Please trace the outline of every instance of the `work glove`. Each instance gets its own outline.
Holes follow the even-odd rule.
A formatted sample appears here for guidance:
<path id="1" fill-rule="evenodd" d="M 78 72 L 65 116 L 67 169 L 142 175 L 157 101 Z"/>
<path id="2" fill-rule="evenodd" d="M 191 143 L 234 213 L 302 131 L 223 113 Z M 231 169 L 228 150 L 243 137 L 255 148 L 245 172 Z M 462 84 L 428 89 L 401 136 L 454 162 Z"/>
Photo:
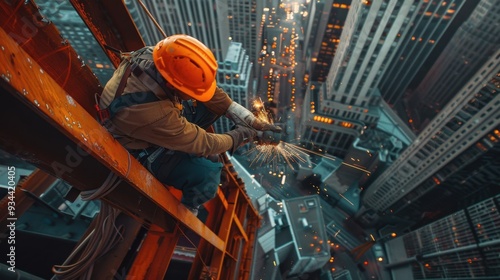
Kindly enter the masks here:
<path id="1" fill-rule="evenodd" d="M 236 125 L 235 129 L 225 133 L 231 136 L 233 141 L 233 145 L 229 152 L 232 155 L 236 149 L 253 140 L 257 135 L 257 131 L 254 129 L 250 127 L 244 126 L 240 126 Z"/>
<path id="2" fill-rule="evenodd" d="M 273 145 L 275 146 L 279 144 L 281 140 L 281 134 L 280 132 L 266 131 L 258 131 L 257 133 L 256 140 L 258 143 L 258 145 Z"/>
<path id="3" fill-rule="evenodd" d="M 232 102 L 227 111 L 226 116 L 233 121 L 237 125 L 248 125 L 259 131 L 266 131 L 270 130 L 276 132 L 281 132 L 281 128 L 272 124 L 263 121 L 255 117 L 254 114 L 244 107 L 236 102 Z"/>

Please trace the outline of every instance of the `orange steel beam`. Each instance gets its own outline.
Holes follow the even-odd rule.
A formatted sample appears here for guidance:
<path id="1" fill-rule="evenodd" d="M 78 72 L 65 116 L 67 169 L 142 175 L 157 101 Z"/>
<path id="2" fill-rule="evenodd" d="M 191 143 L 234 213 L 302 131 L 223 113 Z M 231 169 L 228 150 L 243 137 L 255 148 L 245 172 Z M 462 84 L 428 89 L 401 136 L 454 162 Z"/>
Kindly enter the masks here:
<path id="1" fill-rule="evenodd" d="M 232 225 L 236 218 L 235 213 L 237 198 L 239 194 L 239 189 L 235 188 L 231 195 L 228 199 L 230 203 L 229 207 L 221 222 L 221 226 L 219 230 L 218 235 L 224 240 L 228 240 L 233 237 L 230 235 L 231 231 Z M 226 258 L 227 251 L 227 243 L 226 241 L 224 251 L 222 254 L 218 252 L 213 252 L 212 261 L 215 267 L 215 271 L 218 273 L 220 278 L 220 272 L 222 268 L 224 258 Z"/>
<path id="2" fill-rule="evenodd" d="M 181 234 L 177 226 L 176 229 L 173 233 L 166 233 L 159 227 L 155 225 L 151 225 L 146 237 L 143 241 L 134 262 L 127 275 L 128 279 L 163 279 L 164 277 L 170 262 L 176 245 Z"/>
<path id="3" fill-rule="evenodd" d="M 255 243 L 257 232 L 257 230 L 260 225 L 260 220 L 254 219 L 249 219 L 247 226 L 248 241 L 244 247 L 242 254 L 242 258 L 240 260 L 240 271 L 241 271 L 240 275 L 241 279 L 248 279 L 250 278 L 253 255 Z"/>
<path id="4" fill-rule="evenodd" d="M 55 182 L 56 178 L 38 169 L 37 169 L 15 187 L 14 192 L 15 211 L 9 212 L 9 196 L 5 196 L 0 202 L 0 231 L 7 230 L 6 226 L 12 218 L 18 218 L 35 202 L 33 197 L 30 196 L 27 192 L 31 193 L 33 195 L 38 197 L 50 187 Z"/>
<path id="5" fill-rule="evenodd" d="M 121 0 L 108 0 L 104 1 L 86 0 L 70 0 L 71 3 L 94 36 L 116 68 L 119 64 L 121 59 L 118 54 L 105 47 L 106 45 L 122 51 L 134 51 L 146 46 L 138 30 L 125 5 L 125 1 Z"/>
<path id="6" fill-rule="evenodd" d="M 94 93 L 100 93 L 102 88 L 98 80 L 89 67 L 85 64 L 66 40 L 62 38 L 54 24 L 53 24 L 41 14 L 36 4 L 32 1 L 16 0 L 10 1 L 0 1 L 0 27 L 24 50 L 30 55 L 24 59 L 37 58 L 37 62 L 43 71 L 49 75 L 74 99 L 84 108 L 94 116 L 96 116 L 94 105 Z M 18 75 L 18 71 L 12 71 L 2 73 L 7 78 L 13 79 Z M 15 58 L 9 59 L 10 63 L 15 63 Z M 30 64 L 30 60 L 22 62 L 24 64 Z"/>
<path id="7" fill-rule="evenodd" d="M 0 80 L 0 117 L 7 121 L 0 128 L 0 148 L 29 162 L 50 174 L 65 180 L 80 190 L 92 190 L 97 188 L 103 183 L 111 171 L 124 180 L 114 190 L 103 199 L 119 209 L 147 223 L 155 223 L 166 231 L 172 231 L 176 220 L 180 219 L 191 230 L 207 239 L 212 245 L 222 251 L 223 241 L 185 208 L 179 205 L 178 200 L 122 147 L 92 116 L 58 85 L 4 30 L 0 28 L 0 72 L 4 78 Z M 15 73 L 7 80 L 4 73 Z"/>
<path id="8" fill-rule="evenodd" d="M 199 241 L 197 254 L 193 262 L 189 275 L 188 279 L 200 279 L 202 275 L 207 269 L 206 265 L 210 265 L 211 263 L 209 258 L 214 250 L 212 246 L 210 246 L 206 240 L 202 239 Z M 209 214 L 205 222 L 206 225 L 216 232 L 218 232 L 218 229 L 222 220 L 225 215 L 225 211 L 220 202 L 215 199 L 213 199 L 204 204 L 204 206 Z M 221 252 L 224 250 L 226 241 L 224 240 L 223 248 L 218 252 Z"/>
<path id="9" fill-rule="evenodd" d="M 239 181 L 234 173 L 230 178 L 230 182 L 224 190 L 225 195 L 225 200 L 213 199 L 204 205 L 210 215 L 205 223 L 215 230 L 220 238 L 225 241 L 224 246 L 224 250 L 220 251 L 216 250 L 212 250 L 208 243 L 204 240 L 200 240 L 198 247 L 199 255 L 193 263 L 188 279 L 199 279 L 205 277 L 213 277 L 210 279 L 248 279 L 250 275 L 251 264 L 256 232 L 260 219 L 252 205 L 249 203 L 248 196 L 244 193 L 243 186 Z M 243 247 L 238 246 L 243 241 Z M 239 263 L 238 258 L 244 259 Z"/>

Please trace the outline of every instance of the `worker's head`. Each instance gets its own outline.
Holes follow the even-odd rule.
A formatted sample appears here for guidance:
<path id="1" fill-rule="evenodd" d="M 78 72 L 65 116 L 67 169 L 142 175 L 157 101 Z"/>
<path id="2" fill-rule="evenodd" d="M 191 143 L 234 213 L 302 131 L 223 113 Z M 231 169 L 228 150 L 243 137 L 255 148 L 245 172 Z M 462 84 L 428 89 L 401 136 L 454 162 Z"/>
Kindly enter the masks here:
<path id="1" fill-rule="evenodd" d="M 162 40 L 154 47 L 153 54 L 153 58 L 155 66 L 161 74 L 171 86 L 194 99 L 204 102 L 210 100 L 215 93 L 216 83 L 215 77 L 217 69 L 217 62 L 211 50 L 198 40 L 187 35 L 173 35 Z"/>

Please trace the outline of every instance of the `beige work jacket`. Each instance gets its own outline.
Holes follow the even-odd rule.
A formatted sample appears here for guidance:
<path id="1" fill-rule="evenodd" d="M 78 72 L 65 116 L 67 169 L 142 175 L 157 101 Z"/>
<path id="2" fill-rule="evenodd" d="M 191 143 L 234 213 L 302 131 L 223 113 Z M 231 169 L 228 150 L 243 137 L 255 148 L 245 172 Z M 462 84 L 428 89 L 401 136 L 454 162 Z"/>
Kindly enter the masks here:
<path id="1" fill-rule="evenodd" d="M 231 136 L 224 134 L 209 133 L 200 127 L 187 121 L 172 100 L 167 99 L 159 101 L 143 104 L 134 105 L 121 110 L 111 119 L 111 124 L 108 128 L 118 141 L 128 149 L 142 149 L 153 145 L 157 145 L 169 149 L 203 156 L 222 153 L 232 148 L 233 142 Z M 111 103 L 113 99 L 128 62 L 123 62 L 106 85 L 101 96 L 100 107 L 105 108 Z M 217 87 L 214 97 L 204 104 L 210 111 L 220 116 L 225 114 L 232 101 L 223 90 Z M 148 91 L 150 90 L 138 79 L 133 75 L 129 76 L 123 94 Z"/>

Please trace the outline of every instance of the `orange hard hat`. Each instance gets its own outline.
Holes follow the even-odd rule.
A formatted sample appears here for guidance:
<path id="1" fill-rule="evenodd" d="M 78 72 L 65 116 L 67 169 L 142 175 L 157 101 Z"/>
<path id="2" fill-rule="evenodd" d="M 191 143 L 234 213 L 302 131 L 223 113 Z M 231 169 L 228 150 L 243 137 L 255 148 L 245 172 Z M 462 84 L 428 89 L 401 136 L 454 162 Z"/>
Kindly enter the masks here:
<path id="1" fill-rule="evenodd" d="M 160 41 L 153 49 L 153 57 L 154 63 L 157 69 L 167 82 L 180 91 L 197 100 L 203 102 L 210 100 L 215 93 L 216 83 L 215 75 L 218 67 L 216 59 L 210 49 L 198 40 L 188 35 L 172 35 Z"/>

